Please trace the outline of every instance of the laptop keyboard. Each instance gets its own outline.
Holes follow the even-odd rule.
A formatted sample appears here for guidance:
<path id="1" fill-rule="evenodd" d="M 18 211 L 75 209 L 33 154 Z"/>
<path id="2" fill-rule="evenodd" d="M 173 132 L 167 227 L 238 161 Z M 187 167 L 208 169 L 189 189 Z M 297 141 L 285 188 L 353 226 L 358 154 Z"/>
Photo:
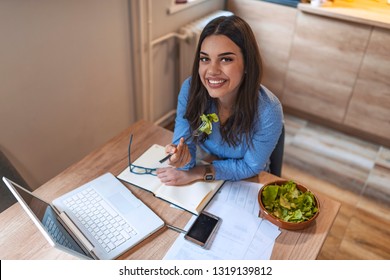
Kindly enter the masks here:
<path id="1" fill-rule="evenodd" d="M 58 227 L 57 225 L 50 216 L 47 216 L 46 220 L 45 221 L 45 227 L 53 239 L 59 244 L 71 249 L 76 250 L 68 239 Z"/>
<path id="2" fill-rule="evenodd" d="M 86 188 L 81 192 L 73 196 L 68 198 L 64 201 L 66 205 L 106 251 L 109 252 L 133 237 L 137 234 L 136 230 L 131 226 L 116 212 L 112 208 L 93 188 Z"/>

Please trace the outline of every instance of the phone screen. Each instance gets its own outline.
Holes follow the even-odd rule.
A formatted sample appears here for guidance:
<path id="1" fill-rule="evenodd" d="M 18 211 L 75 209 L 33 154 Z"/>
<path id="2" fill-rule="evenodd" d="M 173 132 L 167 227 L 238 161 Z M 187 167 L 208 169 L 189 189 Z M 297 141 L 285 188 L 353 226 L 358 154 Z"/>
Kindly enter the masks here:
<path id="1" fill-rule="evenodd" d="M 211 236 L 216 229 L 218 224 L 220 220 L 219 218 L 211 214 L 206 212 L 202 212 L 197 218 L 192 225 L 185 236 L 185 238 L 196 243 L 197 244 L 202 246 L 206 246 Z"/>

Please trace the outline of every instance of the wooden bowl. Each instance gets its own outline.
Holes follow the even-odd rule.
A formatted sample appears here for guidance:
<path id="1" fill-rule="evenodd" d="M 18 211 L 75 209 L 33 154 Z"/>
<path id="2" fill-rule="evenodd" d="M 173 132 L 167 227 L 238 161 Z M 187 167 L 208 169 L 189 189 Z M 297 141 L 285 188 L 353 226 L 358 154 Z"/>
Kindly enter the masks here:
<path id="1" fill-rule="evenodd" d="M 318 210 L 310 219 L 305 221 L 299 222 L 287 222 L 283 220 L 278 218 L 268 211 L 265 207 L 262 201 L 262 193 L 265 187 L 271 185 L 282 185 L 290 181 L 288 180 L 279 180 L 268 183 L 261 188 L 258 194 L 258 200 L 260 207 L 260 217 L 266 219 L 280 228 L 288 230 L 300 230 L 306 228 L 312 224 L 318 216 L 320 212 L 320 204 L 318 199 L 312 191 L 311 192 L 315 199 L 315 204 Z M 310 191 L 306 187 L 301 184 L 294 182 L 299 190 L 303 192 Z"/>

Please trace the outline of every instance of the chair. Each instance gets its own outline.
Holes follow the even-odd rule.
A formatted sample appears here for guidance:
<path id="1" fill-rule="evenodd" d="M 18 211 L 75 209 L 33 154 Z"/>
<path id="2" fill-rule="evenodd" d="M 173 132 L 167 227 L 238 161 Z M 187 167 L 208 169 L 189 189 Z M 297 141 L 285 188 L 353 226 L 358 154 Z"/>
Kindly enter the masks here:
<path id="1" fill-rule="evenodd" d="M 17 201 L 14 196 L 5 184 L 3 180 L 2 181 L 3 176 L 23 186 L 30 190 L 31 190 L 25 181 L 3 152 L 0 149 L 0 207 L 0 213 L 12 205 Z"/>
<path id="2" fill-rule="evenodd" d="M 284 125 L 283 125 L 281 134 L 279 138 L 275 148 L 271 154 L 270 159 L 270 173 L 277 176 L 281 177 L 284 151 L 285 130 Z"/>

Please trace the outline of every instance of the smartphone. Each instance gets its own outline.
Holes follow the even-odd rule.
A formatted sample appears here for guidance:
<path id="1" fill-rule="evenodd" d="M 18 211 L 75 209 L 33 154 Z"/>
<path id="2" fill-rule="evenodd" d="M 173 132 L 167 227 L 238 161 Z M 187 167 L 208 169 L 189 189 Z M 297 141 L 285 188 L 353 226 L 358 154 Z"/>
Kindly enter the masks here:
<path id="1" fill-rule="evenodd" d="M 202 247 L 208 247 L 209 243 L 217 229 L 221 221 L 222 220 L 218 217 L 203 210 L 199 215 L 189 229 L 185 235 L 184 238 Z"/>

